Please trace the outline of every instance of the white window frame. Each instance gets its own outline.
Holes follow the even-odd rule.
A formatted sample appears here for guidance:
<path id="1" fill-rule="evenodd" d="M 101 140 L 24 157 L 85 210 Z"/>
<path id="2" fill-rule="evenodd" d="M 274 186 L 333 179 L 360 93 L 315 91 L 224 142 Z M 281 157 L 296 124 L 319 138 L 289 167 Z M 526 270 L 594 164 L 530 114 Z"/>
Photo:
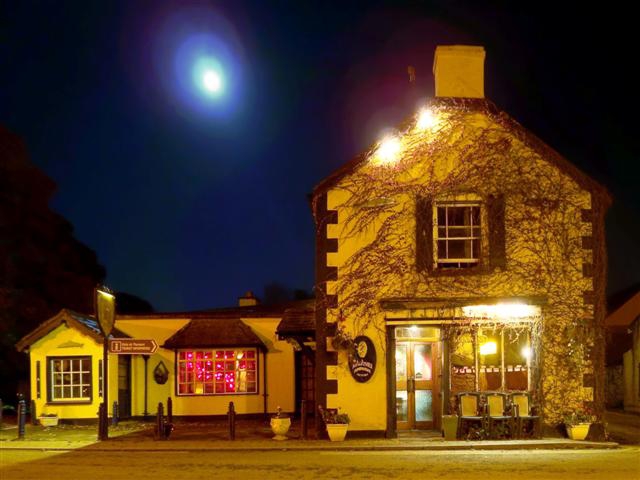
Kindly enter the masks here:
<path id="1" fill-rule="evenodd" d="M 80 403 L 92 401 L 93 380 L 92 367 L 92 357 L 88 356 L 68 356 L 64 357 L 48 357 L 47 360 L 49 367 L 49 401 L 53 403 Z M 86 375 L 88 375 L 88 382 L 86 382 Z M 65 365 L 65 361 L 70 363 Z M 79 391 L 79 395 L 74 394 Z M 59 368 L 55 367 L 59 364 Z"/>
<path id="2" fill-rule="evenodd" d="M 433 223 L 434 263 L 436 268 L 446 269 L 457 268 L 468 268 L 480 265 L 482 252 L 485 247 L 483 237 L 484 210 L 482 202 L 478 200 L 453 200 L 451 201 L 440 201 L 434 202 Z M 449 216 L 447 210 L 449 208 L 478 208 L 479 225 L 472 224 L 473 216 L 471 216 L 471 223 L 468 227 L 470 230 L 470 236 L 449 236 L 449 227 L 448 222 Z M 444 241 L 448 252 L 449 241 L 461 241 L 470 242 L 470 249 L 472 256 L 468 258 L 449 258 L 448 253 L 445 258 L 440 258 L 439 253 L 439 243 Z M 445 225 L 439 225 L 439 209 L 445 208 Z M 476 239 L 479 246 L 477 254 L 474 257 L 473 247 L 474 241 Z M 440 228 L 445 228 L 445 236 L 440 238 Z M 477 235 L 473 231 L 477 231 Z"/>

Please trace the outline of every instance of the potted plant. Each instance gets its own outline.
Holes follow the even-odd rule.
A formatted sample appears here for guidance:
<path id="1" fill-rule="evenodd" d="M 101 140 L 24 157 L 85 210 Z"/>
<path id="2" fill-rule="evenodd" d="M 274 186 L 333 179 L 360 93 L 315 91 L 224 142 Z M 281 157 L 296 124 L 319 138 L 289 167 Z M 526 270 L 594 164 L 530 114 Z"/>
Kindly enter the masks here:
<path id="1" fill-rule="evenodd" d="M 349 351 L 355 348 L 354 340 L 353 336 L 348 332 L 346 330 L 342 324 L 336 330 L 335 334 L 331 342 L 334 349 L 338 351 L 343 350 Z"/>
<path id="2" fill-rule="evenodd" d="M 325 425 L 328 435 L 331 441 L 344 441 L 350 421 L 348 414 L 344 413 L 339 413 L 339 409 L 325 409 L 319 404 L 318 409 Z"/>
<path id="3" fill-rule="evenodd" d="M 51 413 L 44 413 L 38 417 L 40 425 L 44 427 L 53 427 L 58 425 L 58 423 L 59 419 L 57 414 Z"/>
<path id="4" fill-rule="evenodd" d="M 592 413 L 585 409 L 579 409 L 564 416 L 564 422 L 569 438 L 573 440 L 583 440 L 587 437 L 591 423 L 593 423 L 594 417 Z"/>
<path id="5" fill-rule="evenodd" d="M 278 405 L 276 414 L 272 416 L 270 424 L 272 431 L 274 434 L 273 440 L 286 440 L 287 438 L 286 434 L 290 427 L 291 423 L 291 419 L 287 414 L 283 413 L 281 407 Z"/>

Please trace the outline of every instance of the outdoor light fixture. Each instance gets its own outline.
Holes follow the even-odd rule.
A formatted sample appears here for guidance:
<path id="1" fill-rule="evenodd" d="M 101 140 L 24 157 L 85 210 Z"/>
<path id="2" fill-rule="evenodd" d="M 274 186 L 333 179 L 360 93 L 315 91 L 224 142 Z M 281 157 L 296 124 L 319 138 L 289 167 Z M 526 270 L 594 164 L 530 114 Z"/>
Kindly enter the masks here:
<path id="1" fill-rule="evenodd" d="M 418 118 L 416 125 L 417 130 L 425 130 L 434 128 L 438 123 L 438 118 L 430 108 L 424 108 L 419 111 Z"/>
<path id="2" fill-rule="evenodd" d="M 532 355 L 532 351 L 530 347 L 528 346 L 526 346 L 522 348 L 521 353 L 524 358 L 528 360 L 530 359 Z"/>
<path id="3" fill-rule="evenodd" d="M 480 354 L 483 355 L 489 355 L 497 353 L 497 346 L 496 342 L 492 341 L 484 343 L 480 347 Z"/>
<path id="4" fill-rule="evenodd" d="M 472 305 L 462 307 L 463 314 L 467 317 L 475 318 L 506 319 L 519 319 L 538 316 L 540 313 L 540 309 L 538 306 L 519 303 L 499 303 L 492 305 Z"/>
<path id="5" fill-rule="evenodd" d="M 400 139 L 394 136 L 388 136 L 383 139 L 376 151 L 375 155 L 376 163 L 384 165 L 394 164 L 397 160 L 401 147 Z"/>

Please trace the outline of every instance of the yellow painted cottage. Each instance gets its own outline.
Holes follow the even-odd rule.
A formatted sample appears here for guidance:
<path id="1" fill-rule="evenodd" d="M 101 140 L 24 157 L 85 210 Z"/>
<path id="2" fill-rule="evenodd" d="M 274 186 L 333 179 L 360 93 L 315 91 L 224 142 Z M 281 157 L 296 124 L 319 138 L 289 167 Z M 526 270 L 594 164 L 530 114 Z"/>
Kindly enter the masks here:
<path id="1" fill-rule="evenodd" d="M 157 349 L 151 354 L 140 354 L 135 349 L 126 354 L 110 353 L 108 370 L 109 412 L 111 416 L 113 402 L 117 402 L 120 418 L 154 416 L 161 401 L 166 406 L 170 397 L 175 416 L 208 416 L 225 414 L 233 400 L 236 413 L 263 415 L 280 407 L 286 412 L 293 412 L 301 399 L 313 399 L 313 390 L 295 391 L 295 367 L 299 372 L 300 384 L 307 373 L 302 351 L 295 351 L 291 341 L 285 341 L 288 325 L 294 325 L 297 333 L 309 323 L 308 300 L 277 306 L 260 305 L 249 291 L 239 302 L 239 306 L 198 312 L 133 315 L 118 315 L 110 339 L 146 340 Z M 19 341 L 16 348 L 29 354 L 31 371 L 31 397 L 37 414 L 55 414 L 62 419 L 96 419 L 99 404 L 103 402 L 103 338 L 95 318 L 68 310 L 63 310 Z M 278 330 L 280 324 L 284 338 L 280 338 Z"/>
<path id="2" fill-rule="evenodd" d="M 474 46 L 440 46 L 434 60 L 435 96 L 423 109 L 388 136 L 317 185 L 312 198 L 317 233 L 316 266 L 317 301 L 316 396 L 318 404 L 346 411 L 351 417 L 350 434 L 395 436 L 399 429 L 440 429 L 443 414 L 454 413 L 458 394 L 465 392 L 528 393 L 546 425 L 558 425 L 565 414 L 588 408 L 600 415 L 603 403 L 603 329 L 606 256 L 604 237 L 604 214 L 611 200 L 605 190 L 484 97 L 484 48 Z"/>

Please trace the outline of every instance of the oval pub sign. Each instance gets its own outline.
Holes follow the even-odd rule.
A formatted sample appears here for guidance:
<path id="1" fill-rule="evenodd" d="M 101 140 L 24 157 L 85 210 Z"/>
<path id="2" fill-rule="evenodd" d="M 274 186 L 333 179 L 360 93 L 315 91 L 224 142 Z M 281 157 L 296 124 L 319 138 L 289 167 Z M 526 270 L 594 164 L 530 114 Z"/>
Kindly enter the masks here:
<path id="1" fill-rule="evenodd" d="M 376 353 L 374 345 L 371 339 L 366 336 L 359 336 L 354 339 L 355 351 L 350 355 L 350 370 L 353 377 L 356 381 L 363 383 L 368 381 L 374 374 L 376 363 Z"/>

